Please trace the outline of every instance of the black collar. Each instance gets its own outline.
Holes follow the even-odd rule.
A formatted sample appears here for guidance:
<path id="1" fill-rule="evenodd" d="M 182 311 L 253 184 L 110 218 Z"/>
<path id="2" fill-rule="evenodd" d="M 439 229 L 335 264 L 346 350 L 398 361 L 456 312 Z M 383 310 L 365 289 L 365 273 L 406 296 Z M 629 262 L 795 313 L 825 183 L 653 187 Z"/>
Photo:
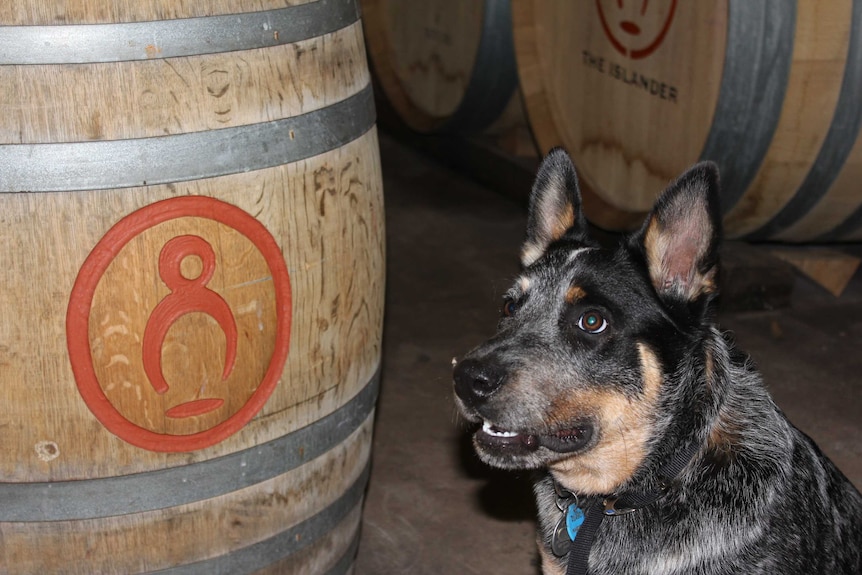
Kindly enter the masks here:
<path id="1" fill-rule="evenodd" d="M 589 554 L 595 535 L 604 518 L 627 514 L 638 510 L 656 501 L 663 496 L 670 487 L 671 483 L 682 471 L 694 457 L 700 448 L 700 443 L 694 440 L 686 449 L 679 451 L 658 470 L 658 488 L 643 492 L 632 491 L 621 494 L 598 498 L 590 504 L 581 506 L 577 496 L 559 486 L 555 480 L 556 503 L 562 514 L 553 532 L 551 544 L 553 554 L 559 557 L 569 556 L 566 575 L 586 575 Z"/>

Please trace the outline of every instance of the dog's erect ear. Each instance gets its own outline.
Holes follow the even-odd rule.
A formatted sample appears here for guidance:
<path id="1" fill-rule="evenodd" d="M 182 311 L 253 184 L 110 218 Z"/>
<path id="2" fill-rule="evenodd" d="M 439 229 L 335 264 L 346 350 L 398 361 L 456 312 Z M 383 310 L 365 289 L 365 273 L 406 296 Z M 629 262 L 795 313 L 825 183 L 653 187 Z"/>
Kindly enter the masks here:
<path id="1" fill-rule="evenodd" d="M 573 164 L 566 151 L 561 148 L 554 148 L 549 152 L 540 165 L 530 196 L 526 239 L 521 252 L 521 262 L 524 267 L 529 266 L 543 255 L 550 244 L 569 234 L 574 239 L 586 239 L 587 227 L 581 208 L 581 200 L 576 172 Z"/>
<path id="2" fill-rule="evenodd" d="M 655 289 L 662 298 L 691 303 L 704 295 L 717 295 L 718 247 L 721 231 L 721 214 L 719 204 L 718 168 L 714 163 L 703 162 L 689 169 L 663 192 L 640 232 L 636 237 L 644 253 L 649 274 Z"/>

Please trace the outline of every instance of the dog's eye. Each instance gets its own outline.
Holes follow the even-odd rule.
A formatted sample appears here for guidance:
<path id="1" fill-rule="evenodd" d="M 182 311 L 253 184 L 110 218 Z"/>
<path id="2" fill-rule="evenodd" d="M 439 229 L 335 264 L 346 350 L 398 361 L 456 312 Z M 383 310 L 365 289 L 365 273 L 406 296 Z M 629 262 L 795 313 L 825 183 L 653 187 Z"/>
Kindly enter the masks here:
<path id="1" fill-rule="evenodd" d="M 608 323 L 601 313 L 594 310 L 586 312 L 580 316 L 577 324 L 580 329 L 589 334 L 597 334 L 602 332 L 608 327 Z"/>
<path id="2" fill-rule="evenodd" d="M 510 317 L 514 315 L 517 311 L 519 306 L 515 300 L 510 298 L 506 298 L 503 303 L 501 314 L 504 317 Z"/>

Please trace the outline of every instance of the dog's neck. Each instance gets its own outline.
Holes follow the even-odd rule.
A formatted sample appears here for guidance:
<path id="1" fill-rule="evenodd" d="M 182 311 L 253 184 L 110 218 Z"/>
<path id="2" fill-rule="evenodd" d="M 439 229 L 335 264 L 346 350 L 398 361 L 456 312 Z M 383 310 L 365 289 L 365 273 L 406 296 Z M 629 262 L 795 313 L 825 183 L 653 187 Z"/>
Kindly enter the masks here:
<path id="1" fill-rule="evenodd" d="M 550 533 L 546 533 L 546 547 L 550 548 L 551 555 L 562 558 L 567 557 L 568 570 L 577 573 L 586 573 L 589 554 L 596 534 L 605 518 L 637 512 L 644 508 L 657 503 L 674 487 L 674 481 L 690 463 L 701 450 L 701 443 L 693 440 L 686 448 L 676 452 L 658 470 L 656 474 L 657 486 L 647 490 L 626 492 L 590 501 L 582 501 L 575 495 L 562 488 L 553 480 L 555 504 L 560 513 Z"/>

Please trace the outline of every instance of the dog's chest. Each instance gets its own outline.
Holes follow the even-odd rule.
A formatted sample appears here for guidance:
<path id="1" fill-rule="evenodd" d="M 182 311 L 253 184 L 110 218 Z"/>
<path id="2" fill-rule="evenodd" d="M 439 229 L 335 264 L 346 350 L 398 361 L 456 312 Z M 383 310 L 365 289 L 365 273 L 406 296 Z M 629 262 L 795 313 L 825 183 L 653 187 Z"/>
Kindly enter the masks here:
<path id="1" fill-rule="evenodd" d="M 590 551 L 590 575 L 678 575 L 694 573 L 729 573 L 728 569 L 740 559 L 742 551 L 763 535 L 757 527 L 742 528 L 725 523 L 710 521 L 708 517 L 694 518 L 687 521 L 685 530 L 680 530 L 679 525 L 673 526 L 647 521 L 642 517 L 634 515 L 606 519 L 597 533 Z M 547 545 L 541 550 L 543 575 L 565 575 L 568 556 L 556 557 Z"/>

